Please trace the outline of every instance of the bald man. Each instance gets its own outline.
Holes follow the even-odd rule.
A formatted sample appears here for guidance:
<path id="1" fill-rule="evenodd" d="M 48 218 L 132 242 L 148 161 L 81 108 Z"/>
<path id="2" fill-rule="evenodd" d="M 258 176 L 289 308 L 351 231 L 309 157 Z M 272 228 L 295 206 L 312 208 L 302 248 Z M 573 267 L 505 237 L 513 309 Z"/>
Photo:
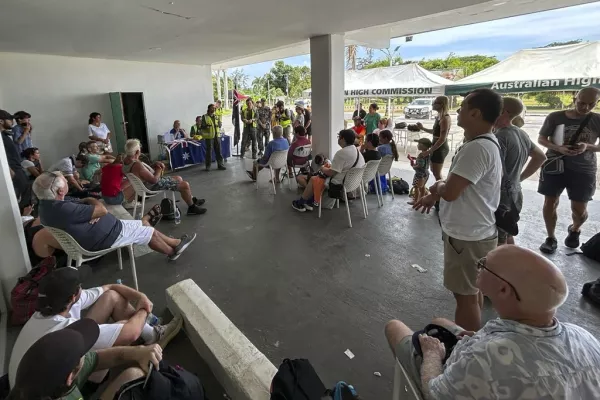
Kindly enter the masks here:
<path id="1" fill-rule="evenodd" d="M 494 132 L 500 146 L 504 171 L 501 188 L 500 205 L 513 209 L 519 214 L 522 208 L 523 198 L 521 187 L 521 182 L 533 175 L 542 165 L 546 159 L 543 151 L 531 141 L 528 134 L 513 123 L 514 119 L 522 114 L 524 108 L 520 99 L 512 97 L 504 97 L 502 113 L 495 123 Z M 499 227 L 498 232 L 498 244 L 514 244 L 514 238 Z"/>
<path id="2" fill-rule="evenodd" d="M 600 375 L 600 344 L 589 332 L 575 325 L 560 322 L 555 318 L 556 310 L 567 298 L 568 288 L 561 271 L 549 260 L 529 250 L 511 245 L 504 245 L 492 251 L 478 263 L 477 286 L 490 300 L 499 318 L 490 321 L 478 332 L 467 332 L 450 321 L 436 318 L 432 323 L 446 327 L 460 339 L 444 365 L 445 348 L 437 339 L 424 335 L 419 336 L 423 357 L 416 355 L 412 342 L 412 331 L 400 321 L 390 321 L 385 328 L 385 333 L 392 350 L 415 387 L 419 389 L 425 399 L 587 399 L 598 398 Z"/>
<path id="3" fill-rule="evenodd" d="M 588 216 L 587 204 L 595 193 L 596 185 L 597 164 L 596 153 L 600 151 L 598 140 L 600 133 L 600 115 L 592 112 L 600 98 L 600 91 L 595 88 L 590 87 L 580 90 L 574 100 L 574 108 L 566 111 L 557 111 L 548 115 L 539 133 L 538 143 L 548 149 L 546 154 L 548 161 L 542 168 L 538 189 L 539 193 L 545 196 L 543 214 L 548 236 L 545 241 L 540 247 L 541 252 L 552 254 L 557 250 L 557 240 L 555 234 L 557 219 L 557 210 L 560 196 L 565 188 L 571 202 L 572 222 L 568 228 L 568 234 L 564 242 L 565 246 L 572 248 L 578 248 L 580 243 L 579 239 L 581 228 Z M 563 164 L 565 171 L 557 170 L 557 163 Z"/>

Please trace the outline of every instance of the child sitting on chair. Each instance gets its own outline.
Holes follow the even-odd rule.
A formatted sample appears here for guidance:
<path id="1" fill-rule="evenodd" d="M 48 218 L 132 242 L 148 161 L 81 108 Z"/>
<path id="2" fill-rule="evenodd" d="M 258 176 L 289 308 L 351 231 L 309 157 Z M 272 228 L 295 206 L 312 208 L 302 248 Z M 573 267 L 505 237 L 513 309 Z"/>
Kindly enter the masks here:
<path id="1" fill-rule="evenodd" d="M 413 200 L 407 204 L 413 205 L 427 194 L 426 184 L 429 177 L 430 156 L 422 154 L 433 146 L 430 139 L 426 138 L 422 138 L 414 141 L 418 142 L 418 150 L 421 152 L 417 158 L 411 160 L 411 164 L 415 172 L 413 183 Z"/>

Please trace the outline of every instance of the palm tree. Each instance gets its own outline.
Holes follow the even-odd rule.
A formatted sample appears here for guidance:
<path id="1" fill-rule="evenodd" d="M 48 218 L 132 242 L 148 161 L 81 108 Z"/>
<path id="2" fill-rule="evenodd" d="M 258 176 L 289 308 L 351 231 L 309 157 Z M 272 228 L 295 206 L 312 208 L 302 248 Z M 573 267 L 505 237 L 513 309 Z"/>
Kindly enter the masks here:
<path id="1" fill-rule="evenodd" d="M 356 70 L 357 53 L 358 47 L 357 45 L 350 45 L 346 47 L 346 62 L 347 68 L 352 70 Z"/>

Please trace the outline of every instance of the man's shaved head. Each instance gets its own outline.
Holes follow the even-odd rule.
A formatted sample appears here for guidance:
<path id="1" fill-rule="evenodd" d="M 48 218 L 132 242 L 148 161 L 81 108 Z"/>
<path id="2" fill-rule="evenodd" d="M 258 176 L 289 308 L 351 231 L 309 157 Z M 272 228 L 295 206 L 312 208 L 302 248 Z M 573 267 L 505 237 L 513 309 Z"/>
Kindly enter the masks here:
<path id="1" fill-rule="evenodd" d="M 580 90 L 575 98 L 575 109 L 578 114 L 584 115 L 590 112 L 595 108 L 597 104 L 600 99 L 600 90 L 596 88 L 592 87 L 587 87 Z"/>
<path id="2" fill-rule="evenodd" d="M 492 301 L 493 306 L 503 318 L 533 320 L 554 316 L 555 310 L 566 301 L 568 293 L 568 287 L 561 271 L 549 260 L 530 250 L 513 245 L 504 245 L 490 252 L 487 257 L 486 268 L 493 272 L 512 284 L 518 293 L 521 301 L 517 300 L 512 288 L 505 282 L 487 271 L 481 271 L 478 281 L 481 289 Z"/>
<path id="3" fill-rule="evenodd" d="M 509 114 L 510 117 L 513 118 L 519 115 L 523 112 L 523 104 L 520 99 L 512 97 L 503 97 L 503 111 Z"/>

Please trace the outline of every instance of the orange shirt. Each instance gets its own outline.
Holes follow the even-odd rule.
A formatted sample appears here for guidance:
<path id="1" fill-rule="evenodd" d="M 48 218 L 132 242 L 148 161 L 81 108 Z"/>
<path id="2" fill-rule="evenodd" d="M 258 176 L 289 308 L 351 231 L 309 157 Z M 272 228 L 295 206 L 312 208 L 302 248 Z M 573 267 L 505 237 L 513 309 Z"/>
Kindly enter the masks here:
<path id="1" fill-rule="evenodd" d="M 364 125 L 360 125 L 358 126 L 353 126 L 352 129 L 357 135 L 359 142 L 360 145 L 363 145 L 364 139 L 366 132 L 366 128 Z"/>

